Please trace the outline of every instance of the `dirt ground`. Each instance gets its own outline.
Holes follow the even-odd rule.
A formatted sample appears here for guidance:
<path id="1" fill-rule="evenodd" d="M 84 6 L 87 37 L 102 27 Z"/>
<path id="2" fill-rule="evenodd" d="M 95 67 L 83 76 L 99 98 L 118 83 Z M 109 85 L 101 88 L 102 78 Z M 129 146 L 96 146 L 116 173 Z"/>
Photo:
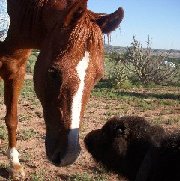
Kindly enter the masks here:
<path id="1" fill-rule="evenodd" d="M 179 129 L 180 127 L 180 107 L 178 97 L 173 97 L 166 99 L 162 99 L 154 97 L 148 98 L 140 97 L 134 100 L 131 98 L 134 96 L 129 93 L 127 97 L 118 98 L 106 97 L 100 97 L 95 94 L 91 96 L 90 101 L 87 107 L 81 127 L 80 135 L 81 153 L 79 157 L 75 163 L 67 167 L 59 168 L 54 166 L 46 159 L 44 143 L 45 141 L 45 127 L 43 118 L 41 105 L 34 95 L 32 95 L 30 91 L 24 90 L 20 99 L 18 107 L 19 116 L 18 135 L 18 143 L 17 147 L 20 154 L 20 160 L 25 169 L 27 178 L 26 180 L 37 181 L 58 181 L 62 180 L 64 181 L 69 180 L 80 181 L 115 181 L 119 180 L 124 181 L 126 180 L 116 174 L 109 173 L 103 168 L 95 163 L 84 147 L 83 139 L 87 133 L 94 129 L 101 128 L 108 118 L 112 117 L 114 115 L 134 115 L 145 116 L 147 120 L 155 124 L 160 124 L 168 130 Z M 0 101 L 0 136 L 2 144 L 0 146 L 0 181 L 4 181 L 8 180 L 8 174 L 7 170 L 8 166 L 8 161 L 6 156 L 7 142 L 7 136 L 5 130 L 4 118 L 5 114 L 5 107 L 3 103 L 3 97 L 1 94 Z M 169 94 L 174 93 L 178 94 L 179 89 L 173 90 L 166 90 Z M 148 93 L 148 90 L 138 90 L 140 94 Z M 158 92 L 156 89 L 154 92 Z"/>

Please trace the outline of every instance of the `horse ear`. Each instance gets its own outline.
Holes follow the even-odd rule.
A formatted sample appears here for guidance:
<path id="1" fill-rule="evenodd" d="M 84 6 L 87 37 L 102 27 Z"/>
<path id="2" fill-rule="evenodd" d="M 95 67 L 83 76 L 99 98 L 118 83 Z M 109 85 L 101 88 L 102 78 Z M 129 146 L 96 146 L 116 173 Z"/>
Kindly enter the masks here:
<path id="1" fill-rule="evenodd" d="M 108 14 L 99 14 L 98 16 L 98 13 L 95 19 L 96 19 L 96 22 L 99 26 L 104 34 L 107 34 L 111 32 L 112 31 L 113 31 L 118 27 L 122 20 L 124 16 L 124 10 L 121 8 L 119 8 L 119 9 L 114 12 L 115 13 L 110 14 L 106 15 Z"/>
<path id="2" fill-rule="evenodd" d="M 68 25 L 75 23 L 81 16 L 82 18 L 82 16 L 87 8 L 87 1 L 89 0 L 77 0 L 79 1 L 74 1 L 76 2 L 72 4 L 72 5 L 68 10 L 64 20 L 64 25 L 65 27 L 70 26 Z"/>

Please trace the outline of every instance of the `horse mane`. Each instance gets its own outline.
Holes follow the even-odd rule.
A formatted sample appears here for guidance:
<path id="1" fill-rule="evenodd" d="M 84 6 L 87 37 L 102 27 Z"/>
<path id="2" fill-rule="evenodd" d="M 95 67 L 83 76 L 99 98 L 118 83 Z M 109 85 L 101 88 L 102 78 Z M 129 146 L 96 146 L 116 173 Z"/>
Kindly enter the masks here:
<path id="1" fill-rule="evenodd" d="M 72 56 L 77 53 L 82 53 L 80 54 L 84 53 L 82 52 L 84 48 L 88 51 L 101 52 L 103 49 L 103 38 L 101 35 L 102 33 L 99 27 L 95 22 L 94 20 L 95 18 L 92 13 L 88 10 L 86 10 L 84 14 L 76 23 L 73 28 L 71 27 L 67 27 L 71 29 L 72 28 L 68 41 L 67 46 L 60 50 L 60 53 L 58 53 L 58 58 L 56 59 L 59 59 L 59 57 L 67 53 L 67 52 L 71 52 L 71 50 L 73 50 L 72 54 L 74 54 Z M 84 43 L 87 42 L 87 44 Z M 94 47 L 94 51 L 93 49 Z M 98 51 L 97 49 L 98 47 Z"/>

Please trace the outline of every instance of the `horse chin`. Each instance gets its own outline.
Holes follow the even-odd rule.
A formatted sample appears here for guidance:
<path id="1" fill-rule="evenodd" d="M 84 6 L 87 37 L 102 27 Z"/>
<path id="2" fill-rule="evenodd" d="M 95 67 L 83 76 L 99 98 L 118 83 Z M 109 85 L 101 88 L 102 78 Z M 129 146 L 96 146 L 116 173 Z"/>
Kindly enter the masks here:
<path id="1" fill-rule="evenodd" d="M 63 134 L 64 133 L 57 135 L 56 131 L 50 132 L 48 131 L 46 135 L 46 139 L 45 143 L 46 149 L 46 153 L 48 160 L 52 162 L 55 166 L 66 166 L 72 164 L 77 158 L 79 154 L 81 149 L 79 143 L 79 129 L 72 129 L 74 130 L 69 130 Z"/>

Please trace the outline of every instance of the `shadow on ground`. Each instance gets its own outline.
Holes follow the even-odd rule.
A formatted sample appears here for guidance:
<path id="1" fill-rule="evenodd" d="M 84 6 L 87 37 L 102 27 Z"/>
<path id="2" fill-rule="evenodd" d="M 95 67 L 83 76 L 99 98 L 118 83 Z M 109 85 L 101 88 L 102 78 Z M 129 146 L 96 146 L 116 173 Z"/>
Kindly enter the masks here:
<path id="1" fill-rule="evenodd" d="M 152 98 L 163 99 L 167 99 L 180 100 L 180 95 L 176 94 L 167 93 L 163 94 L 159 93 L 158 94 L 152 93 L 143 93 L 129 92 L 121 91 L 123 92 L 119 91 L 121 92 L 116 92 L 121 96 L 132 96 L 140 98 L 146 98 L 144 99 L 150 98 L 154 97 Z"/>
<path id="2" fill-rule="evenodd" d="M 128 90 L 130 91 L 123 90 L 119 90 L 113 89 L 113 86 L 110 81 L 109 81 L 105 79 L 106 80 L 102 80 L 94 87 L 100 90 L 107 90 L 111 92 L 112 90 L 113 94 L 114 94 L 119 97 L 123 96 L 127 96 L 140 98 L 144 99 L 151 98 L 161 99 L 165 99 L 180 100 L 180 94 L 167 93 L 163 93 L 157 92 L 158 93 L 144 92 L 139 92 L 131 91 L 131 89 Z"/>
<path id="3" fill-rule="evenodd" d="M 3 179 L 8 179 L 9 177 L 9 172 L 8 172 L 7 168 L 2 167 L 1 169 L 0 167 L 0 177 L 5 178 Z"/>

